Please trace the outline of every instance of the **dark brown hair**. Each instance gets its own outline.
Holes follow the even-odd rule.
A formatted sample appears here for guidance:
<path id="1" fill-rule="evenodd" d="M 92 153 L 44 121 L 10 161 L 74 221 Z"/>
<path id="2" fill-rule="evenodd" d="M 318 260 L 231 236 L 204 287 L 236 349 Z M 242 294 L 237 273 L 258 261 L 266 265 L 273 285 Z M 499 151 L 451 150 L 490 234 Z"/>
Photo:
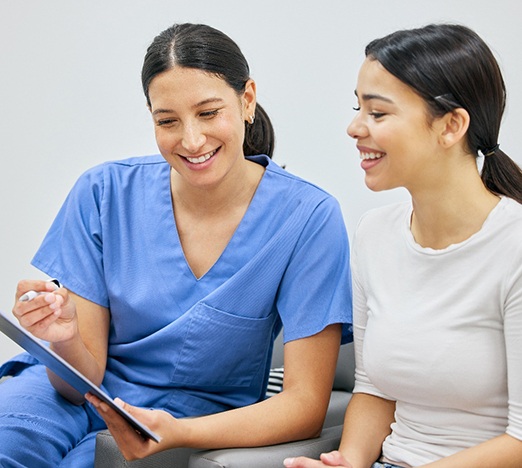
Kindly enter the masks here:
<path id="1" fill-rule="evenodd" d="M 522 172 L 519 166 L 499 148 L 498 137 L 506 100 L 505 84 L 497 61 L 487 44 L 472 30 L 462 25 L 446 24 L 432 24 L 422 28 L 398 31 L 368 44 L 365 51 L 367 57 L 378 61 L 384 68 L 419 94 L 426 102 L 432 117 L 438 117 L 457 108 L 463 108 L 470 114 L 470 122 L 466 137 L 469 150 L 477 157 L 479 151 L 485 156 L 481 176 L 486 187 L 494 193 L 507 196 L 522 203 Z"/>
<path id="2" fill-rule="evenodd" d="M 207 25 L 187 23 L 183 24 L 175 24 L 159 34 L 148 47 L 142 70 L 142 86 L 149 106 L 150 106 L 149 91 L 150 82 L 157 75 L 176 66 L 202 70 L 220 77 L 240 95 L 244 92 L 246 84 L 250 77 L 249 65 L 236 43 L 224 33 Z M 255 119 L 253 124 L 245 123 L 245 137 L 243 146 L 244 155 L 265 154 L 272 158 L 274 149 L 275 139 L 273 127 L 267 114 L 260 105 L 256 103 Z"/>

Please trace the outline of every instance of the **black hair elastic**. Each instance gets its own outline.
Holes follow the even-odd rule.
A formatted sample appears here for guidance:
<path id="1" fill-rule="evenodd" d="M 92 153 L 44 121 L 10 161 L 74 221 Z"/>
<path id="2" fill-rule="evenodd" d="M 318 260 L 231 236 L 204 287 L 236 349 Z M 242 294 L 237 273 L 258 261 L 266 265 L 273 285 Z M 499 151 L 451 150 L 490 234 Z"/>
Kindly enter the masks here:
<path id="1" fill-rule="evenodd" d="M 482 150 L 481 151 L 485 157 L 493 156 L 499 148 L 499 144 L 496 144 L 496 145 L 488 149 Z"/>

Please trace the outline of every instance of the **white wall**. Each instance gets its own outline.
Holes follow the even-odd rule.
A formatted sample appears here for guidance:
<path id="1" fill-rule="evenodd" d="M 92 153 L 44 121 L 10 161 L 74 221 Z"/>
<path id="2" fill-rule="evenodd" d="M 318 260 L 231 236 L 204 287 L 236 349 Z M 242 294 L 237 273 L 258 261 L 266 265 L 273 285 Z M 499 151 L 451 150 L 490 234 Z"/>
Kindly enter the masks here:
<path id="1" fill-rule="evenodd" d="M 510 100 L 500 141 L 503 148 L 521 165 L 522 159 L 516 136 L 522 127 L 522 54 L 518 0 L 440 0 L 433 2 L 414 0 L 323 0 L 264 0 L 260 2 L 240 0 L 183 0 L 0 0 L 0 148 L 1 160 L 0 183 L 0 309 L 10 311 L 18 279 L 43 276 L 28 264 L 73 182 L 87 168 L 102 161 L 156 152 L 152 128 L 140 87 L 140 70 L 145 49 L 156 34 L 176 22 L 204 22 L 223 30 L 239 43 L 249 61 L 258 86 L 258 98 L 271 116 L 278 136 L 275 160 L 287 165 L 287 169 L 326 188 L 341 201 L 350 235 L 359 216 L 369 208 L 406 197 L 402 191 L 374 194 L 365 188 L 354 144 L 344 132 L 353 114 L 353 91 L 366 42 L 395 30 L 441 21 L 461 22 L 477 30 L 495 50 L 505 75 Z M 0 362 L 19 350 L 6 337 L 0 335 Z"/>

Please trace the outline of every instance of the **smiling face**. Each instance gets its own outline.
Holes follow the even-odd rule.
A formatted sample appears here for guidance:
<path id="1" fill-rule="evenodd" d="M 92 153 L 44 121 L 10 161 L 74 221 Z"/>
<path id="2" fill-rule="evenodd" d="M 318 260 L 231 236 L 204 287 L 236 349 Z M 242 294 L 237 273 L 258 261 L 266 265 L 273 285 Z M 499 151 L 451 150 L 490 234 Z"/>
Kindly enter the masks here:
<path id="1" fill-rule="evenodd" d="M 216 185 L 240 169 L 245 161 L 243 153 L 244 123 L 255 111 L 255 85 L 252 81 L 248 82 L 244 93 L 240 96 L 221 78 L 196 69 L 175 67 L 156 76 L 151 82 L 149 87 L 150 109 L 155 126 L 155 136 L 161 154 L 178 174 L 191 185 L 205 187 Z"/>
<path id="2" fill-rule="evenodd" d="M 357 146 L 362 160 L 361 166 L 365 172 L 365 182 L 370 189 L 377 191 L 401 187 L 406 187 L 410 192 L 427 181 L 425 176 L 437 169 L 437 155 L 440 148 L 438 143 L 437 122 L 429 122 L 425 101 L 408 86 L 388 72 L 378 61 L 367 58 L 360 69 L 356 92 L 359 104 L 358 114 L 348 127 L 348 134 L 357 141 Z"/>

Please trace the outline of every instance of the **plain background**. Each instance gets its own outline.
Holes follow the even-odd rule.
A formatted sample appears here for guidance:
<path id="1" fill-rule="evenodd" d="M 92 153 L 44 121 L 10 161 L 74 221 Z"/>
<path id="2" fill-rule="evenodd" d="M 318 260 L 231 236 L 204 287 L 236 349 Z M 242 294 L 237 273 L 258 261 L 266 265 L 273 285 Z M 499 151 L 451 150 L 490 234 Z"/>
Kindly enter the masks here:
<path id="1" fill-rule="evenodd" d="M 30 261 L 73 183 L 84 170 L 103 161 L 157 152 L 152 127 L 141 88 L 140 77 L 143 54 L 154 36 L 175 22 L 203 22 L 222 30 L 237 42 L 247 58 L 258 87 L 258 100 L 271 116 L 278 137 L 274 159 L 290 171 L 325 188 L 340 200 L 350 237 L 361 214 L 372 207 L 407 198 L 402 190 L 374 194 L 365 187 L 354 142 L 346 135 L 346 128 L 354 114 L 356 76 L 364 57 L 364 46 L 371 40 L 398 29 L 421 26 L 430 22 L 455 21 L 472 27 L 486 40 L 499 60 L 508 90 L 508 104 L 500 139 L 501 146 L 517 163 L 522 164 L 517 137 L 522 128 L 522 73 L 521 20 L 519 0 L 440 0 L 433 2 L 418 0 L 322 0 L 204 1 L 147 0 L 0 0 L 0 148 L 1 160 L 0 183 L 1 222 L 0 239 L 0 310 L 11 311 L 17 281 L 22 278 L 44 278 L 43 274 L 30 266 Z M 0 338 L 0 363 L 20 350 L 3 334 Z"/>

